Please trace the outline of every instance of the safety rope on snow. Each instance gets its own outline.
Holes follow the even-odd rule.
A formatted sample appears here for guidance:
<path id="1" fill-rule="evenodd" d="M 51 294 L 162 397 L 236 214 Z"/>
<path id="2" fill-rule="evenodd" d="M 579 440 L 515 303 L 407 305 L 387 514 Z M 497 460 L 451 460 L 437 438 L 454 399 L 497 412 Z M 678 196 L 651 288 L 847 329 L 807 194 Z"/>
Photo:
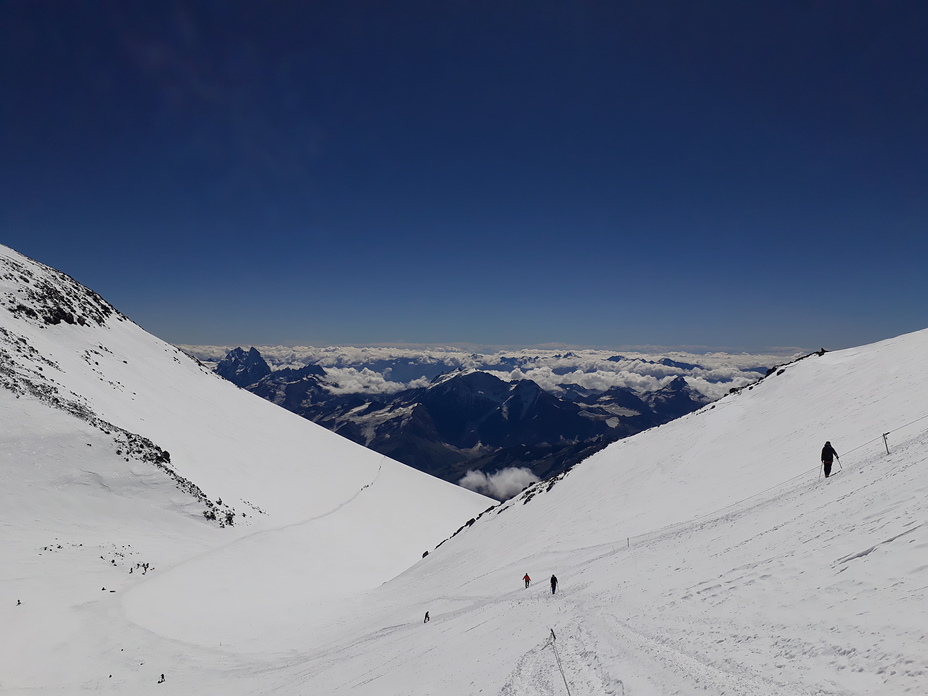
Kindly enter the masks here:
<path id="1" fill-rule="evenodd" d="M 885 436 L 903 429 L 912 425 L 924 419 L 928 418 L 928 414 L 925 415 L 906 424 L 887 431 L 873 440 L 868 441 L 857 447 L 846 451 L 845 454 L 848 454 L 880 440 L 885 438 Z"/>
<path id="2" fill-rule="evenodd" d="M 554 652 L 558 668 L 562 676 L 568 696 L 571 696 L 570 691 L 562 665 L 555 644 L 556 636 L 552 628 L 550 629 L 550 634 L 544 647 L 551 646 Z"/>
<path id="3" fill-rule="evenodd" d="M 819 471 L 820 467 L 816 466 L 778 483 L 768 488 L 725 506 L 683 522 L 677 523 L 634 537 L 627 537 L 627 544 L 630 548 L 630 538 L 640 540 L 650 537 L 655 539 L 670 533 L 674 530 L 678 530 L 693 526 L 708 518 L 721 517 L 725 511 L 784 486 L 815 471 Z M 883 434 L 852 449 L 845 451 L 845 455 L 849 454 L 880 440 L 885 440 L 885 436 L 891 433 L 896 432 L 928 418 L 927 414 L 908 423 L 890 430 Z"/>

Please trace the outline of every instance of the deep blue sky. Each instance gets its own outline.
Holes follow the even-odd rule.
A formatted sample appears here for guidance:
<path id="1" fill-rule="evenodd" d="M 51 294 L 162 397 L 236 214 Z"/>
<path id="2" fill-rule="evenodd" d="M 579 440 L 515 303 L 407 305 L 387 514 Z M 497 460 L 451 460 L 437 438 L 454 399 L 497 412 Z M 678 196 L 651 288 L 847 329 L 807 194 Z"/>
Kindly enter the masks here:
<path id="1" fill-rule="evenodd" d="M 77 277 L 157 336 L 176 343 L 418 343 L 630 345 L 839 348 L 928 326 L 928 2 L 907 2 L 569 2 L 533 1 L 313 2 L 0 1 L 0 242 Z"/>

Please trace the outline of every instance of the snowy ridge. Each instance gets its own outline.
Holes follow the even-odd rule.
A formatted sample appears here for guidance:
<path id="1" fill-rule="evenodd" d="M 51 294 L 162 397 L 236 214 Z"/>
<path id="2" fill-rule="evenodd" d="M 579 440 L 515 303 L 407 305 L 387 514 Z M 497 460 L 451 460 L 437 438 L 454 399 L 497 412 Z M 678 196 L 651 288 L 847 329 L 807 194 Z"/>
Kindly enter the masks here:
<path id="1" fill-rule="evenodd" d="M 924 331 L 866 347 L 815 356 L 784 367 L 778 373 L 741 392 L 662 427 L 621 442 L 590 458 L 566 477 L 567 482 L 580 476 L 588 480 L 606 477 L 620 487 L 617 496 L 638 495 L 644 485 L 660 499 L 671 499 L 672 506 L 644 511 L 637 505 L 626 508 L 635 514 L 619 514 L 590 506 L 583 508 L 593 519 L 614 527 L 621 521 L 628 525 L 614 536 L 619 539 L 655 534 L 676 526 L 723 514 L 731 507 L 751 506 L 755 500 L 768 501 L 801 485 L 819 471 L 818 453 L 825 439 L 845 443 L 844 457 L 869 447 L 869 452 L 884 453 L 882 433 L 917 431 L 928 427 L 928 382 L 919 369 L 928 334 Z M 506 505 L 516 504 L 549 487 L 559 492 L 570 485 L 554 487 L 543 481 Z M 885 371 L 884 355 L 896 346 L 904 347 L 889 372 Z M 724 484 L 698 488 L 699 495 L 687 494 L 694 482 L 706 480 Z M 618 469 L 618 462 L 635 462 L 634 466 Z"/>
<path id="2" fill-rule="evenodd" d="M 236 594 L 258 610 L 252 598 L 281 582 L 258 587 L 236 567 L 220 573 L 221 559 L 239 548 L 250 548 L 248 563 L 281 569 L 281 559 L 289 559 L 293 585 L 325 596 L 375 587 L 408 567 L 461 523 L 493 501 L 415 471 L 354 444 L 231 385 L 168 344 L 154 338 L 68 277 L 0 246 L 3 281 L 0 314 L 0 420 L 5 425 L 0 436 L 0 586 L 3 590 L 0 612 L 0 692 L 45 689 L 65 693 L 104 685 L 131 691 L 124 680 L 97 683 L 99 660 L 114 639 L 140 640 L 149 631 L 119 619 L 120 630 L 104 617 L 125 614 L 121 604 L 136 590 L 178 581 L 190 567 L 202 569 L 204 582 L 183 589 L 192 622 L 210 631 L 209 644 L 222 626 L 209 612 L 225 617 Z"/>
<path id="3" fill-rule="evenodd" d="M 216 498 L 240 484 L 265 512 L 305 519 L 305 510 L 328 509 L 334 492 L 321 482 L 335 486 L 337 498 L 346 498 L 367 482 L 383 458 L 286 413 L 227 384 L 174 347 L 155 339 L 111 308 L 99 324 L 76 313 L 69 322 L 37 323 L 29 312 L 10 311 L 0 327 L 6 388 L 40 397 L 53 405 L 148 438 L 169 455 L 172 468 L 180 475 L 196 481 Z M 25 269 L 19 274 L 76 310 L 88 309 L 91 316 L 99 318 L 106 304 L 90 291 L 84 291 L 70 278 L 1 247 L 0 261 Z M 297 486 L 283 474 L 295 474 L 301 481 L 313 476 L 314 485 Z M 276 462 L 272 475 L 255 475 L 269 459 Z M 17 289 L 6 286 L 6 295 L 17 296 Z M 443 488 L 458 495 L 453 486 Z"/>
<path id="4" fill-rule="evenodd" d="M 102 326 L 111 315 L 125 321 L 125 317 L 96 293 L 80 284 L 69 276 L 0 245 L 0 303 L 13 315 L 39 326 L 51 326 L 63 323 Z"/>

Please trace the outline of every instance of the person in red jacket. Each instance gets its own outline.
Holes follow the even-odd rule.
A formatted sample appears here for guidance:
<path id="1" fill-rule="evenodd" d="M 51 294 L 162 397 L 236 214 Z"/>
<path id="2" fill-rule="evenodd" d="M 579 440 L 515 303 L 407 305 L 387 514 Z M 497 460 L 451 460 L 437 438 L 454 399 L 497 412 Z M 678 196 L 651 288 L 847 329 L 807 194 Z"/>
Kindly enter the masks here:
<path id="1" fill-rule="evenodd" d="M 523 578 L 525 584 L 525 588 L 528 588 L 530 585 L 531 579 L 527 572 Z"/>

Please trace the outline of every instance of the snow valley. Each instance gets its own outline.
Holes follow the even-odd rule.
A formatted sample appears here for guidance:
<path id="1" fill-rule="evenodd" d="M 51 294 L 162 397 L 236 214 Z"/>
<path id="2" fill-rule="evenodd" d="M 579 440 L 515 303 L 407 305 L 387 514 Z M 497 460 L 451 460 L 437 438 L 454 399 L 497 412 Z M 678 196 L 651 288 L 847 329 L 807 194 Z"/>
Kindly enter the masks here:
<path id="1" fill-rule="evenodd" d="M 0 694 L 120 693 L 277 694 L 647 694 L 928 694 L 928 502 L 928 377 L 923 369 L 928 330 L 858 348 L 811 355 L 676 420 L 611 444 L 573 467 L 500 504 L 394 462 L 227 383 L 174 348 L 147 334 L 95 294 L 63 275 L 0 246 L 0 411 L 4 428 L 0 436 Z M 837 476 L 821 480 L 818 456 L 826 438 L 838 451 Z"/>

